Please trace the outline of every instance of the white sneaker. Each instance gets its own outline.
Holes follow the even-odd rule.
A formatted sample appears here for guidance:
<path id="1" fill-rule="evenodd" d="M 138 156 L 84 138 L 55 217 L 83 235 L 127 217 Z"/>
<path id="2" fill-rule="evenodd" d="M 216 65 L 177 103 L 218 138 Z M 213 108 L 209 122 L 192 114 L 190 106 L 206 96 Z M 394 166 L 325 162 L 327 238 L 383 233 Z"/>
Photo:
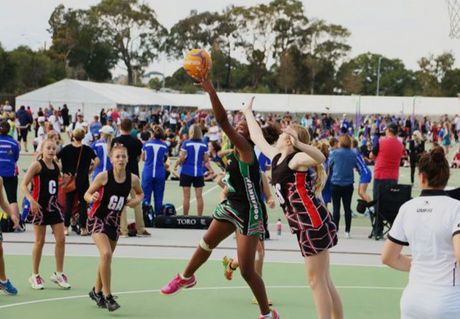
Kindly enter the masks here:
<path id="1" fill-rule="evenodd" d="M 32 275 L 29 279 L 29 283 L 30 283 L 32 288 L 37 290 L 41 290 L 44 289 L 44 282 L 43 278 L 39 275 Z"/>
<path id="2" fill-rule="evenodd" d="M 351 238 L 350 233 L 351 232 L 345 232 L 345 236 L 348 240 L 349 239 Z"/>
<path id="3" fill-rule="evenodd" d="M 60 275 L 55 272 L 50 276 L 50 280 L 55 283 L 62 288 L 66 289 L 70 289 L 71 287 L 71 286 L 68 282 L 68 280 L 65 274 L 61 273 Z"/>

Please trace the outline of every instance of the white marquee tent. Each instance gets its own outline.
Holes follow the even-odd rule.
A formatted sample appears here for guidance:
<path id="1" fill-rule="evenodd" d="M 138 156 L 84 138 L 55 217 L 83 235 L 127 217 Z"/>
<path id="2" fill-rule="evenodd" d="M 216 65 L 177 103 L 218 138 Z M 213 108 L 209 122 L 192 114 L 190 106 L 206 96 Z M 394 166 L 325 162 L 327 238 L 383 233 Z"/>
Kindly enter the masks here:
<path id="1" fill-rule="evenodd" d="M 354 114 L 358 112 L 362 114 L 382 113 L 387 114 L 404 114 L 431 115 L 455 114 L 460 113 L 460 98 L 397 97 L 353 96 L 274 94 L 226 93 L 218 93 L 224 106 L 229 110 L 237 110 L 253 96 L 255 96 L 254 110 L 260 112 L 287 112 L 295 113 L 318 112 L 343 113 Z M 34 112 L 40 107 L 45 107 L 51 104 L 57 107 L 67 104 L 72 113 L 80 109 L 88 120 L 94 115 L 99 113 L 101 108 L 142 106 L 149 107 L 159 106 L 190 107 L 202 109 L 211 109 L 211 104 L 206 94 L 191 94 L 159 93 L 146 88 L 141 88 L 122 85 L 90 82 L 66 79 L 17 97 L 16 104 L 30 106 Z"/>

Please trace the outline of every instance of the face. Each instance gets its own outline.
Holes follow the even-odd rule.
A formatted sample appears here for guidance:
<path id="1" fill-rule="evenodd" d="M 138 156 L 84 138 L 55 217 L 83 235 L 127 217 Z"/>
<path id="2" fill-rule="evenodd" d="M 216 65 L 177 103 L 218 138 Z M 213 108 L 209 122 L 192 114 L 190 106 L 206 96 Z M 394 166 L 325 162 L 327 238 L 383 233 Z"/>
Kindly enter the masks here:
<path id="1" fill-rule="evenodd" d="M 291 143 L 290 136 L 286 133 L 282 133 L 279 137 L 276 143 L 276 148 L 277 148 L 281 150 L 286 148 L 292 145 Z"/>
<path id="2" fill-rule="evenodd" d="M 243 120 L 239 122 L 238 123 L 236 126 L 236 131 L 247 139 L 251 138 L 250 137 L 249 130 L 246 121 Z"/>
<path id="3" fill-rule="evenodd" d="M 46 142 L 45 143 L 43 147 L 43 157 L 47 159 L 54 159 L 54 158 L 56 154 L 56 143 L 52 140 Z"/>
<path id="4" fill-rule="evenodd" d="M 126 167 L 128 160 L 127 150 L 124 148 L 118 148 L 113 150 L 111 155 L 110 160 L 113 166 L 118 168 L 123 169 Z"/>
<path id="5" fill-rule="evenodd" d="M 210 152 L 213 152 L 214 150 L 213 144 L 210 142 L 208 144 L 208 148 Z"/>

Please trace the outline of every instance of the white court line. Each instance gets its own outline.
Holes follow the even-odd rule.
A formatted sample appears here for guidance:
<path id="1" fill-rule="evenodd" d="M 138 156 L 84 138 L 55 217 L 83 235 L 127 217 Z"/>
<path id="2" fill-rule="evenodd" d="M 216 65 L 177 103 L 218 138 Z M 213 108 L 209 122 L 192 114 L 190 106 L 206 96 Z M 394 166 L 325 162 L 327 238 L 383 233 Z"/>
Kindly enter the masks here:
<path id="1" fill-rule="evenodd" d="M 2 309 L 21 306 L 35 304 L 59 301 L 76 299 L 89 298 L 88 295 L 77 295 L 75 296 L 71 296 L 45 299 L 16 303 L 0 306 L 0 309 Z M 352 289 L 375 290 L 403 290 L 405 287 L 393 287 L 389 286 L 385 287 L 361 286 L 336 286 L 337 289 Z M 250 289 L 246 286 L 238 286 L 230 287 L 226 286 L 224 287 L 197 287 L 192 289 L 191 291 L 204 291 L 225 290 Z M 114 293 L 114 294 L 119 295 L 139 294 L 152 293 L 157 293 L 161 291 L 158 289 L 154 289 L 152 290 L 142 290 L 130 291 Z M 307 289 L 310 287 L 304 286 L 300 286 L 280 285 L 278 286 L 266 286 L 267 289 Z"/>
<path id="2" fill-rule="evenodd" d="M 206 191 L 202 194 L 203 197 L 209 193 L 213 191 L 220 186 L 218 185 L 216 185 L 210 189 Z M 176 210 L 178 212 L 183 210 L 183 205 L 179 206 Z M 196 201 L 196 197 L 190 200 L 190 204 Z"/>

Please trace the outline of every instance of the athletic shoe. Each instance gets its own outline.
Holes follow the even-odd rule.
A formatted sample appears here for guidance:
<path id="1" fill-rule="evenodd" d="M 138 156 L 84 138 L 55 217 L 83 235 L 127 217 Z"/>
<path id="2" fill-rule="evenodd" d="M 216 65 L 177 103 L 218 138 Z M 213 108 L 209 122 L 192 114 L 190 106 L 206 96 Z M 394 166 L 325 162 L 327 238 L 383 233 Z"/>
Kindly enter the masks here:
<path id="1" fill-rule="evenodd" d="M 44 289 L 44 282 L 43 278 L 39 275 L 34 276 L 33 274 L 29 279 L 29 283 L 30 283 L 32 288 L 37 290 L 41 290 Z"/>
<path id="2" fill-rule="evenodd" d="M 254 296 L 251 302 L 252 304 L 257 305 L 258 305 L 258 302 L 256 298 Z M 268 304 L 269 306 L 273 306 L 273 304 L 272 300 L 268 299 Z"/>
<path id="3" fill-rule="evenodd" d="M 95 289 L 93 286 L 93 288 L 89 293 L 89 297 L 96 302 L 96 305 L 100 308 L 106 308 L 106 302 L 104 297 L 103 296 L 102 292 L 97 293 L 96 294 Z"/>
<path id="4" fill-rule="evenodd" d="M 137 232 L 136 236 L 139 237 L 149 237 L 151 236 L 151 232 L 150 234 L 147 230 L 143 229 L 145 230 L 142 232 Z"/>
<path id="5" fill-rule="evenodd" d="M 194 275 L 190 278 L 186 280 L 181 278 L 179 274 L 174 278 L 165 286 L 160 290 L 161 294 L 166 295 L 172 295 L 177 293 L 183 288 L 191 288 L 196 285 L 197 281 Z"/>
<path id="6" fill-rule="evenodd" d="M 272 316 L 271 319 L 280 319 L 280 317 L 278 313 L 274 308 L 271 312 Z M 260 315 L 259 319 L 266 319 L 266 317 L 264 315 Z"/>
<path id="7" fill-rule="evenodd" d="M 350 232 L 345 232 L 345 235 L 346 239 L 350 239 L 351 237 Z"/>
<path id="8" fill-rule="evenodd" d="M 120 305 L 114 300 L 118 297 L 112 296 L 114 295 L 110 295 L 106 297 L 105 298 L 105 303 L 106 307 L 110 313 L 120 308 Z"/>
<path id="9" fill-rule="evenodd" d="M 224 275 L 227 280 L 232 280 L 232 277 L 234 269 L 231 268 L 231 264 L 233 261 L 233 259 L 226 256 L 224 256 L 222 261 L 224 268 Z"/>
<path id="10" fill-rule="evenodd" d="M 7 281 L 3 283 L 0 280 L 0 291 L 4 291 L 6 294 L 11 295 L 16 295 L 18 292 L 16 288 L 14 287 L 9 279 L 7 279 Z"/>
<path id="11" fill-rule="evenodd" d="M 50 280 L 55 283 L 62 288 L 66 289 L 70 289 L 71 287 L 71 286 L 68 282 L 68 280 L 65 274 L 62 273 L 59 275 L 55 272 L 50 276 Z"/>

